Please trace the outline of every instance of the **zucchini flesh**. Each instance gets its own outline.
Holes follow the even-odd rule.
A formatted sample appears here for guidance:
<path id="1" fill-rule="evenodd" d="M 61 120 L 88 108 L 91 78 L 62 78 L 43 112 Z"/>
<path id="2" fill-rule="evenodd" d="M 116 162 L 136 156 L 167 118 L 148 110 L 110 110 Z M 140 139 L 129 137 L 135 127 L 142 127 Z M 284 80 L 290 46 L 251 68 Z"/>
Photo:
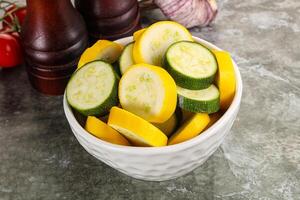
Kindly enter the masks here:
<path id="1" fill-rule="evenodd" d="M 110 108 L 118 103 L 117 92 L 118 79 L 111 65 L 100 60 L 88 63 L 74 73 L 69 82 L 66 89 L 66 94 L 68 102 L 74 109 L 86 116 L 95 115 L 102 115 L 107 114 Z"/>
<path id="2" fill-rule="evenodd" d="M 121 74 L 124 74 L 127 69 L 131 66 L 134 65 L 133 56 L 133 49 L 134 43 L 131 43 L 127 45 L 124 49 L 120 57 L 119 61 L 119 65 Z"/>
<path id="3" fill-rule="evenodd" d="M 179 107 L 185 110 L 190 112 L 201 113 L 213 113 L 217 112 L 220 108 L 220 95 L 219 91 L 216 86 L 212 85 L 211 86 L 205 89 L 201 90 L 190 90 L 177 86 L 178 97 L 178 101 Z"/>
<path id="4" fill-rule="evenodd" d="M 207 48 L 198 43 L 194 42 L 185 41 L 181 41 L 174 44 L 167 50 L 164 61 L 164 66 L 174 79 L 178 86 L 188 89 L 194 90 L 198 90 L 207 88 L 213 83 L 218 67 L 214 54 Z"/>

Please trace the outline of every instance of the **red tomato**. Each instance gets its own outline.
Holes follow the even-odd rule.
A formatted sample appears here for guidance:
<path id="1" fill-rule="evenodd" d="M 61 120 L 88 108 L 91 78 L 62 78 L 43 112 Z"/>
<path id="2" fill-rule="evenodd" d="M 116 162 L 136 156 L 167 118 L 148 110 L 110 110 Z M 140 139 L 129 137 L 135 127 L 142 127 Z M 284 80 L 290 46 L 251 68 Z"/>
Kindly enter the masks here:
<path id="1" fill-rule="evenodd" d="M 21 41 L 20 40 L 20 34 L 17 32 L 13 32 L 9 34 L 11 35 L 18 41 L 19 45 Z"/>
<path id="2" fill-rule="evenodd" d="M 14 67 L 21 64 L 22 62 L 22 55 L 21 48 L 19 43 L 15 37 L 11 35 L 3 33 L 0 33 L 0 67 L 8 68 L 10 67 Z"/>
<path id="3" fill-rule="evenodd" d="M 26 7 L 17 7 L 16 5 L 12 5 L 5 11 L 5 15 L 11 13 L 11 16 L 6 16 L 3 21 L 3 27 L 9 27 L 14 24 L 13 18 L 17 17 L 17 18 L 19 22 L 20 27 L 24 21 L 25 17 L 26 17 L 27 11 Z M 13 11 L 14 10 L 16 11 Z"/>

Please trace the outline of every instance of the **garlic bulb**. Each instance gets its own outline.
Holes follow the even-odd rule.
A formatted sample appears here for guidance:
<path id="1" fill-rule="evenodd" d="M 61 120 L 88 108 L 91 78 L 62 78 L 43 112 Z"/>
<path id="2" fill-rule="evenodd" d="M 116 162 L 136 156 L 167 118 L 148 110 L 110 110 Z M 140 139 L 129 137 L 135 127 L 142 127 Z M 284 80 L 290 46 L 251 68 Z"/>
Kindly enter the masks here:
<path id="1" fill-rule="evenodd" d="M 209 25 L 214 19 L 217 13 L 217 5 L 215 0 L 154 0 L 154 2 L 162 11 L 166 17 L 174 21 L 176 21 L 180 23 L 186 27 L 189 28 L 196 26 L 200 26 L 203 27 Z"/>

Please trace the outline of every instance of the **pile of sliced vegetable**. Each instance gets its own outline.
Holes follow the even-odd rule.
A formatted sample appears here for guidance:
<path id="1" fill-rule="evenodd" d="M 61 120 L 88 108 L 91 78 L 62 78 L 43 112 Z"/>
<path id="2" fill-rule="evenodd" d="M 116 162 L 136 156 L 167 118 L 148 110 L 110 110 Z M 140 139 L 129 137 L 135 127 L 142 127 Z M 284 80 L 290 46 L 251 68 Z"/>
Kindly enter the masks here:
<path id="1" fill-rule="evenodd" d="M 104 40 L 100 40 L 84 52 L 79 62 L 78 68 L 69 81 L 66 91 L 67 102 L 76 111 L 87 117 L 85 128 L 88 132 L 100 139 L 114 144 L 153 147 L 172 145 L 186 141 L 195 137 L 208 128 L 221 117 L 223 112 L 231 105 L 235 92 L 235 78 L 233 65 L 229 52 L 212 50 L 202 44 L 195 42 L 187 29 L 176 22 L 162 21 L 154 24 L 145 29 L 137 31 L 134 35 L 134 42 L 128 44 L 124 47 L 118 43 Z"/>

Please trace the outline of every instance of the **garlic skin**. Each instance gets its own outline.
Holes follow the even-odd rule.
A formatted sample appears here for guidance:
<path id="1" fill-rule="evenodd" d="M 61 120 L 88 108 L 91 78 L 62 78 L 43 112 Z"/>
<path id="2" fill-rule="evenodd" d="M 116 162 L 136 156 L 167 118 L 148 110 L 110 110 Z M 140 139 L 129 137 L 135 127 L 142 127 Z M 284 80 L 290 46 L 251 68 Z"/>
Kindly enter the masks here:
<path id="1" fill-rule="evenodd" d="M 194 27 L 197 26 L 204 27 L 210 24 L 215 18 L 218 11 L 217 6 L 217 4 L 215 0 L 154 0 L 154 3 L 159 7 L 166 17 L 183 25 L 188 28 Z"/>

